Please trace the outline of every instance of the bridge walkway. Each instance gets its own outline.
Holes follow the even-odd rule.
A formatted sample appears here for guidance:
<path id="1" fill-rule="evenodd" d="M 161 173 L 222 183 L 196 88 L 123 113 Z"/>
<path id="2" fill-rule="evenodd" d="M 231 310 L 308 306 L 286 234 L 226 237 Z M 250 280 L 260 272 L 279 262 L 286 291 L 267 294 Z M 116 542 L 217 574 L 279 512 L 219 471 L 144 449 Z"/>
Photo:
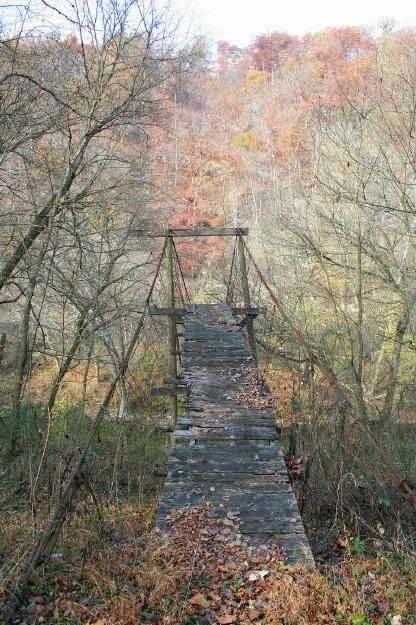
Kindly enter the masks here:
<path id="1" fill-rule="evenodd" d="M 212 504 L 210 515 L 214 518 L 235 520 L 236 532 L 242 534 L 252 545 L 265 545 L 272 539 L 281 546 L 289 563 L 301 561 L 313 566 L 314 562 L 285 465 L 271 408 L 271 399 L 259 380 L 259 374 L 246 343 L 242 330 L 225 303 L 207 305 L 189 305 L 184 320 L 184 334 L 181 377 L 187 386 L 186 415 L 178 418 L 168 462 L 167 477 L 160 499 L 157 524 L 160 530 L 169 531 L 171 512 L 185 508 Z"/>

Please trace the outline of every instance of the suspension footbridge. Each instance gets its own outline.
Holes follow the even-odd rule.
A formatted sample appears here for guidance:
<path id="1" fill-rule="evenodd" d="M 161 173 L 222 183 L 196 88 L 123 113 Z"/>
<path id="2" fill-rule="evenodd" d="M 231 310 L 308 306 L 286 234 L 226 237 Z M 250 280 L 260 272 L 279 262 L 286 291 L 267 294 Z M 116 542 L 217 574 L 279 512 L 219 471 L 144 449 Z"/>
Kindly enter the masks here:
<path id="1" fill-rule="evenodd" d="M 170 377 L 166 379 L 167 387 L 154 389 L 154 395 L 170 395 L 172 402 L 173 427 L 172 442 L 167 467 L 167 476 L 158 507 L 157 526 L 161 531 L 169 531 L 176 512 L 207 505 L 213 518 L 227 520 L 236 534 L 243 536 L 245 541 L 254 545 L 267 545 L 271 540 L 283 549 L 287 563 L 302 561 L 313 567 L 314 562 L 280 446 L 272 406 L 273 402 L 258 370 L 253 318 L 263 311 L 251 304 L 243 237 L 248 231 L 241 229 L 221 230 L 174 230 L 165 232 L 135 231 L 136 236 L 165 236 L 168 277 L 168 308 L 149 307 L 150 315 L 165 315 L 169 321 L 169 355 Z M 240 276 L 243 306 L 235 307 L 224 301 L 213 304 L 188 304 L 184 307 L 176 307 L 175 286 L 173 271 L 174 239 L 178 236 L 236 236 L 236 245 L 231 266 Z M 178 414 L 177 396 L 185 393 L 184 411 Z M 182 332 L 177 331 L 178 326 L 183 328 Z"/>

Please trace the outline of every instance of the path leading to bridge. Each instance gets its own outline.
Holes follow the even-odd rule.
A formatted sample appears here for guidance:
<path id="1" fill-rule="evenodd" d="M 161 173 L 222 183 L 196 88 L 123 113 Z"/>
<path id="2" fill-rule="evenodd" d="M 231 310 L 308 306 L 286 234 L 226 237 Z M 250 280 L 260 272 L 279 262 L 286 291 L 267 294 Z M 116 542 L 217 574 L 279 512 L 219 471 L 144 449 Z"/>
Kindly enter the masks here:
<path id="1" fill-rule="evenodd" d="M 167 467 L 168 472 L 158 511 L 158 528 L 168 532 L 172 512 L 188 507 L 209 505 L 212 518 L 232 520 L 235 533 L 240 534 L 253 545 L 266 545 L 272 539 L 283 548 L 288 562 L 303 561 L 313 566 L 313 559 L 279 444 L 274 418 L 270 408 L 271 400 L 261 382 L 241 328 L 226 304 L 209 305 L 189 305 L 184 318 L 184 333 L 181 377 L 187 386 L 186 415 L 178 418 Z"/>

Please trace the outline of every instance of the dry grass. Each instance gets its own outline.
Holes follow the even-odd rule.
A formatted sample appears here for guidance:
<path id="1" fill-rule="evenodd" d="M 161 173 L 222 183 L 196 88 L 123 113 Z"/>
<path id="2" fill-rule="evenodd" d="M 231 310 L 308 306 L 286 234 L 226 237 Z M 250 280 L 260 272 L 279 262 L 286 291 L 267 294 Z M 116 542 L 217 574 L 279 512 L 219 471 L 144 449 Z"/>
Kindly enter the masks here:
<path id="1" fill-rule="evenodd" d="M 38 571 L 15 623 L 28 625 L 70 623 L 82 625 L 179 625 L 231 623 L 237 625 L 259 624 L 308 625 L 323 623 L 342 623 L 350 625 L 411 625 L 416 623 L 415 595 L 416 591 L 416 569 L 409 564 L 391 562 L 385 554 L 373 559 L 358 558 L 347 546 L 343 562 L 314 571 L 301 566 L 285 566 L 280 549 L 272 547 L 268 552 L 251 548 L 236 538 L 236 528 L 225 522 L 208 519 L 208 509 L 195 509 L 174 519 L 172 533 L 167 536 L 148 532 L 154 510 L 154 503 L 145 510 L 113 506 L 106 511 L 107 529 L 99 534 L 91 531 L 93 511 L 85 515 L 75 515 L 65 529 L 63 540 L 65 547 L 62 557 L 50 561 L 43 569 Z M 252 581 L 249 576 L 261 570 L 268 573 Z"/>
<path id="2" fill-rule="evenodd" d="M 383 625 L 389 623 L 416 623 L 415 601 L 416 581 L 415 572 L 410 569 L 405 570 L 393 565 L 384 557 L 371 561 L 361 561 L 347 555 L 343 563 L 326 567 L 320 572 L 307 570 L 297 567 L 286 573 L 277 574 L 274 578 L 265 611 L 268 623 L 283 623 L 287 625 L 306 625 L 318 623 L 342 623 Z"/>

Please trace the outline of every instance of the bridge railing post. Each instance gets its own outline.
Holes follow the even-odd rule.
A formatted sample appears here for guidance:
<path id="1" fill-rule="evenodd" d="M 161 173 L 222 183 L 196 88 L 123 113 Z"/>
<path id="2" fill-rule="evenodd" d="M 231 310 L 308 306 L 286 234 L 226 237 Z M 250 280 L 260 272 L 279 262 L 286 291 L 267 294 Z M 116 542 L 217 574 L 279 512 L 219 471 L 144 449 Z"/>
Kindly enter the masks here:
<path id="1" fill-rule="evenodd" d="M 245 308 L 251 308 L 251 300 L 248 280 L 247 269 L 243 240 L 241 234 L 237 235 L 238 254 L 242 288 L 244 304 Z M 249 346 L 253 356 L 254 361 L 257 365 L 257 352 L 254 328 L 254 321 L 252 315 L 246 315 L 246 327 Z"/>
<path id="2" fill-rule="evenodd" d="M 168 292 L 168 297 L 167 306 L 171 309 L 175 309 L 175 294 L 173 254 L 174 249 L 173 242 L 173 234 L 166 236 L 166 254 L 167 270 Z M 171 378 L 177 378 L 177 358 L 176 354 L 177 348 L 177 342 L 176 321 L 174 315 L 169 315 L 168 320 L 169 334 L 168 339 L 169 343 L 168 348 L 169 373 Z M 171 394 L 172 423 L 175 424 L 177 419 L 177 394 Z M 175 391 L 178 386 L 173 383 L 168 386 Z"/>

